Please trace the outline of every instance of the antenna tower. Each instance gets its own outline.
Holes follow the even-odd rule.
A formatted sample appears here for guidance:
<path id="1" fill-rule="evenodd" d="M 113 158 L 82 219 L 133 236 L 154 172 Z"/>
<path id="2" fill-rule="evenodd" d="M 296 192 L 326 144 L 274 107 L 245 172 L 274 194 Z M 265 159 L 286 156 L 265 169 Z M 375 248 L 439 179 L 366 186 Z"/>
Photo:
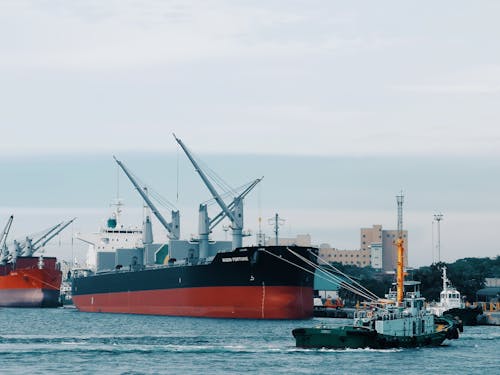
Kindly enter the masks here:
<path id="1" fill-rule="evenodd" d="M 441 213 L 437 213 L 439 214 L 434 214 L 434 219 L 437 223 L 437 243 L 436 247 L 437 251 L 437 258 L 438 263 L 441 262 L 440 255 L 440 223 L 443 218 L 443 214 Z"/>

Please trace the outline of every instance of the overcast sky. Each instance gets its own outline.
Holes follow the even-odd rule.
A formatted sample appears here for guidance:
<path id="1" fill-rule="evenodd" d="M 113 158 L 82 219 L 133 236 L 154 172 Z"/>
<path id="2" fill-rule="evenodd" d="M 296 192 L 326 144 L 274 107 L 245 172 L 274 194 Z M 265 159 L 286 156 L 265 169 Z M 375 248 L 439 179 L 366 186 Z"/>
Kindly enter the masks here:
<path id="1" fill-rule="evenodd" d="M 43 155 L 80 155 L 108 155 L 124 153 L 177 153 L 171 133 L 175 132 L 199 154 L 310 156 L 353 158 L 383 157 L 386 164 L 402 158 L 427 161 L 406 167 L 432 168 L 433 160 L 447 159 L 447 166 L 457 172 L 464 161 L 474 160 L 451 188 L 455 190 L 446 197 L 447 207 L 465 221 L 453 228 L 459 253 L 492 256 L 500 253 L 487 235 L 500 226 L 497 170 L 500 153 L 500 51 L 498 47 L 500 2 L 492 1 L 240 1 L 164 1 L 146 0 L 44 1 L 0 0 L 0 152 L 6 169 L 10 159 L 18 165 L 17 174 L 8 176 L 13 182 Z M 396 175 L 394 186 L 382 184 L 388 204 L 364 207 L 374 214 L 367 220 L 354 213 L 351 221 L 336 222 L 326 215 L 339 207 L 328 205 L 319 223 L 345 229 L 355 239 L 343 241 L 341 248 L 358 246 L 359 227 L 375 224 L 382 211 L 393 216 L 394 195 L 403 187 L 413 198 L 434 192 L 401 185 Z M 22 189 L 33 208 L 43 206 L 43 199 L 28 199 L 39 195 L 40 187 L 32 182 Z M 307 212 L 306 204 L 291 196 L 287 209 L 301 211 L 297 221 Z M 21 204 L 4 192 L 0 205 L 3 213 Z M 427 207 L 414 216 L 422 215 L 421 228 L 431 226 L 432 207 Z M 307 166 L 309 177 L 325 175 L 324 162 Z M 310 217 L 307 226 L 297 223 L 297 231 L 314 230 Z M 108 192 L 114 189 L 111 182 L 94 187 Z M 77 192 L 86 203 L 93 194 L 86 191 Z M 335 244 L 322 227 L 321 240 Z M 461 195 L 462 182 L 474 178 L 478 184 L 467 183 Z M 485 179 L 491 184 L 484 190 L 479 182 Z M 325 195 L 335 181 L 323 185 Z M 415 176 L 427 176 L 422 170 L 415 170 Z M 363 194 L 378 182 L 371 180 Z M 67 208 L 82 206 L 67 201 Z M 485 194 L 490 194 L 491 205 L 485 201 Z M 475 249 L 478 235 L 483 242 Z M 87 203 L 97 208 L 101 201 Z M 478 195 L 482 204 L 474 204 Z"/>

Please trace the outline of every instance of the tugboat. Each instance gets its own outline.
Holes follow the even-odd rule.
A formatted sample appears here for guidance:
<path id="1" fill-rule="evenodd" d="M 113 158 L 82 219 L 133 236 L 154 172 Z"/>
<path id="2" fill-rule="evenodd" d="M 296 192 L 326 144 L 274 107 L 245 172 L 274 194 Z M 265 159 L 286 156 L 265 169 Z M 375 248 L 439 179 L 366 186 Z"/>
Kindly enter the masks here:
<path id="1" fill-rule="evenodd" d="M 405 283 L 403 266 L 404 252 L 404 242 L 402 234 L 402 212 L 403 196 L 399 194 L 397 198 L 398 206 L 398 237 L 396 244 L 398 251 L 397 276 L 397 291 L 396 300 L 373 298 L 368 307 L 356 312 L 352 325 L 339 327 L 329 327 L 324 325 L 312 328 L 295 328 L 292 333 L 296 340 L 296 346 L 304 348 L 323 348 L 346 349 L 369 348 L 380 349 L 401 347 L 408 348 L 440 345 L 446 339 L 458 339 L 458 322 L 448 315 L 437 317 L 425 308 L 425 298 L 421 297 L 419 288 L 420 282 Z M 357 289 L 360 295 L 366 296 L 367 289 Z M 405 292 L 404 288 L 405 284 L 414 288 Z M 372 292 L 368 296 L 373 296 Z"/>
<path id="2" fill-rule="evenodd" d="M 414 289 L 407 292 L 401 303 L 397 303 L 393 301 L 380 299 L 374 303 L 370 304 L 368 308 L 356 312 L 352 326 L 331 327 L 324 325 L 312 328 L 295 328 L 292 333 L 296 340 L 296 346 L 304 348 L 316 348 L 351 349 L 366 348 L 381 349 L 401 347 L 406 348 L 425 346 L 438 346 L 446 339 L 458 339 L 458 322 L 448 315 L 437 317 L 425 310 L 425 299 L 420 296 L 419 288 L 420 282 L 413 282 Z"/>
<path id="3" fill-rule="evenodd" d="M 460 293 L 456 288 L 452 286 L 450 281 L 447 277 L 446 268 L 444 265 L 442 269 L 443 289 L 440 294 L 440 302 L 429 305 L 429 310 L 437 316 L 448 315 L 460 320 L 464 326 L 473 326 L 478 324 L 478 316 L 483 312 L 481 306 L 468 306 L 462 301 Z"/>

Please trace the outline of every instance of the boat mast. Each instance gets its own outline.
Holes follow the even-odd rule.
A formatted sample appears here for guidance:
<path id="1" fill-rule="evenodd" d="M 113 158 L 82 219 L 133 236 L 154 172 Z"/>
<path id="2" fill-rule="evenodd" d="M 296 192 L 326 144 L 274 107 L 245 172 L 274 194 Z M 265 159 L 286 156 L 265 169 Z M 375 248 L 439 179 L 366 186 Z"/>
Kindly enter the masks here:
<path id="1" fill-rule="evenodd" d="M 442 271 L 443 289 L 443 291 L 446 291 L 448 289 L 449 279 L 448 281 L 446 270 L 447 270 L 446 266 L 443 266 Z"/>
<path id="2" fill-rule="evenodd" d="M 402 304 L 404 293 L 404 250 L 403 227 L 403 206 L 404 196 L 401 191 L 400 195 L 396 196 L 397 200 L 398 212 L 398 224 L 397 222 L 398 237 L 396 241 L 397 251 L 397 300 L 398 304 Z"/>

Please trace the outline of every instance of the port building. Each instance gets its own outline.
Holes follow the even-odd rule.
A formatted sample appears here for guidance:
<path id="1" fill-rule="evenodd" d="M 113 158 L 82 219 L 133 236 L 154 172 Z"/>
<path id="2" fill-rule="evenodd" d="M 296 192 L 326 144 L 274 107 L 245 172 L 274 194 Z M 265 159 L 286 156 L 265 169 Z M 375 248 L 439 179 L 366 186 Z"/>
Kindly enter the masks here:
<path id="1" fill-rule="evenodd" d="M 369 228 L 361 228 L 360 233 L 360 240 L 361 250 L 370 250 L 371 256 L 371 266 L 376 269 L 380 269 L 387 272 L 395 271 L 397 264 L 397 247 L 395 246 L 395 242 L 398 236 L 398 230 L 384 230 L 381 225 L 376 224 Z M 408 234 L 407 230 L 403 230 L 403 238 L 405 242 L 404 262 L 404 266 L 408 268 Z"/>
<path id="2" fill-rule="evenodd" d="M 323 243 L 318 246 L 320 257 L 330 263 L 338 262 L 344 265 L 354 265 L 360 267 L 372 266 L 370 267 L 386 272 L 392 272 L 396 269 L 397 263 L 397 248 L 395 244 L 398 234 L 397 230 L 385 230 L 380 224 L 376 224 L 369 228 L 360 228 L 360 249 L 341 249 L 335 248 L 327 243 Z M 294 245 L 303 246 L 313 246 L 310 234 L 300 234 L 295 237 L 289 238 L 280 237 L 278 240 L 279 245 L 286 246 Z M 402 236 L 405 241 L 404 266 L 408 268 L 408 233 L 405 229 Z M 270 239 L 269 242 L 275 241 Z"/>

